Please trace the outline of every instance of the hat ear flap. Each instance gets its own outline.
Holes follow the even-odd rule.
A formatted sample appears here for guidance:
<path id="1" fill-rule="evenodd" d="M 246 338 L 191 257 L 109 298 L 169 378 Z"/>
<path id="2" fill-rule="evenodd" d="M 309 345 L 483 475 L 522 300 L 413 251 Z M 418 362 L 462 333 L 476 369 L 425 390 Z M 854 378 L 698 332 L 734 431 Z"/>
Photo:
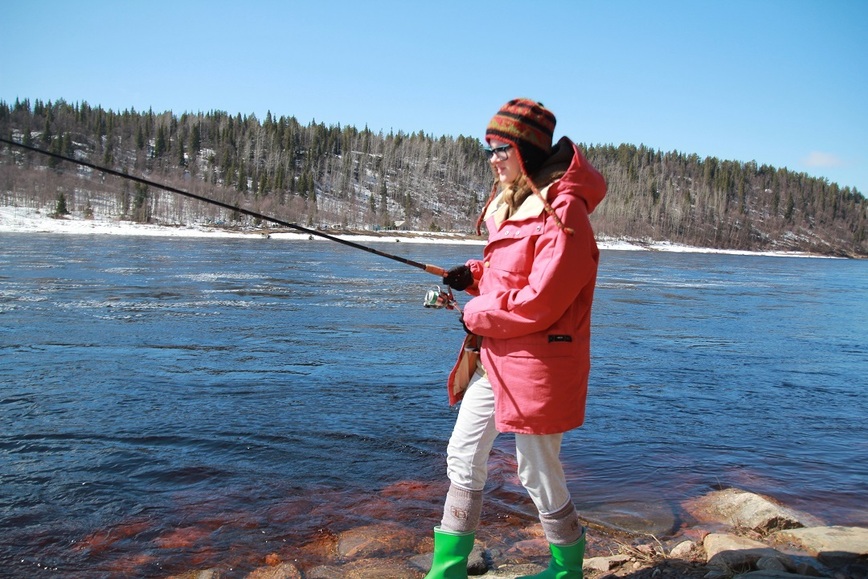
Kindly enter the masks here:
<path id="1" fill-rule="evenodd" d="M 548 156 L 540 150 L 534 147 L 519 145 L 517 148 L 520 157 L 523 170 L 526 176 L 529 178 L 537 172 L 542 166 Z"/>

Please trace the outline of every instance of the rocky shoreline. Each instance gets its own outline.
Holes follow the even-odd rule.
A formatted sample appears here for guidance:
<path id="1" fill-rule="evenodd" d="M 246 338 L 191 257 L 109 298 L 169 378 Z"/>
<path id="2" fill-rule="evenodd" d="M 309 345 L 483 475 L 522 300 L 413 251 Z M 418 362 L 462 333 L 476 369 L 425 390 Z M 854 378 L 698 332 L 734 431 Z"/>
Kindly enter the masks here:
<path id="1" fill-rule="evenodd" d="M 750 579 L 798 579 L 808 577 L 828 577 L 836 579 L 868 579 L 868 527 L 828 526 L 810 514 L 795 511 L 759 495 L 735 489 L 713 491 L 682 505 L 696 523 L 662 540 L 649 533 L 633 533 L 587 521 L 588 539 L 584 568 L 585 579 L 741 578 Z M 227 579 L 234 576 L 249 579 L 422 579 L 430 564 L 433 541 L 429 536 L 420 539 L 418 531 L 391 522 L 353 528 L 296 549 L 270 553 L 258 568 L 240 575 L 232 568 L 211 567 L 168 576 L 164 579 Z M 511 579 L 543 570 L 548 559 L 547 546 L 539 524 L 529 519 L 503 542 L 500 536 L 480 529 L 468 569 L 471 577 Z M 319 561 L 315 566 L 299 563 L 313 558 Z"/>

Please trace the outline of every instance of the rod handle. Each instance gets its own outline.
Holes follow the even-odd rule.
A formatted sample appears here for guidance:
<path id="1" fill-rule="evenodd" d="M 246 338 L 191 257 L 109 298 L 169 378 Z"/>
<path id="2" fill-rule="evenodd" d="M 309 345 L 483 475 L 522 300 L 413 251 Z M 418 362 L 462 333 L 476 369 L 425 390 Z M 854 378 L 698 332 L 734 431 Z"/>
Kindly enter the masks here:
<path id="1" fill-rule="evenodd" d="M 442 277 L 446 275 L 447 270 L 438 266 L 428 264 L 424 264 L 424 270 L 429 273 Z"/>

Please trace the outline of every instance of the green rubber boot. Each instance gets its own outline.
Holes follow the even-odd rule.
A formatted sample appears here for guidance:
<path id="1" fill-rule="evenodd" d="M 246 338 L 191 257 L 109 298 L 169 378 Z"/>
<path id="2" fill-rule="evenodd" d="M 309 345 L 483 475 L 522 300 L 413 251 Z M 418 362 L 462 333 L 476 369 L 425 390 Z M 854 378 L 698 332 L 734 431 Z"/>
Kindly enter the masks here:
<path id="1" fill-rule="evenodd" d="M 463 533 L 452 533 L 443 531 L 438 527 L 434 527 L 434 551 L 431 569 L 424 579 L 468 579 L 467 569 L 468 559 L 473 547 L 475 536 L 475 532 Z"/>
<path id="2" fill-rule="evenodd" d="M 583 579 L 583 573 L 582 569 L 585 544 L 585 537 L 583 533 L 579 540 L 572 544 L 563 546 L 550 544 L 551 558 L 548 568 L 541 573 L 529 576 L 518 577 L 517 579 Z"/>

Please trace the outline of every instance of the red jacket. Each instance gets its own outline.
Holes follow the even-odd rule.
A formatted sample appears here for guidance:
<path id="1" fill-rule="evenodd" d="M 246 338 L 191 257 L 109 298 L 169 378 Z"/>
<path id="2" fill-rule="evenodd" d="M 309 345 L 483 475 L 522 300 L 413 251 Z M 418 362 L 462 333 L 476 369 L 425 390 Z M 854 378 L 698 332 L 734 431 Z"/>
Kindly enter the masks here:
<path id="1" fill-rule="evenodd" d="M 563 432 L 583 424 L 590 366 L 590 333 L 591 311 L 599 254 L 588 216 L 606 195 L 606 183 L 601 174 L 589 164 L 575 144 L 563 137 L 556 153 L 570 162 L 566 174 L 541 191 L 565 227 L 575 231 L 571 235 L 546 213 L 542 201 L 534 195 L 527 198 L 514 215 L 505 220 L 497 219 L 497 200 L 492 203 L 485 220 L 490 235 L 482 259 L 467 261 L 477 283 L 468 291 L 476 296 L 467 303 L 463 311 L 464 323 L 471 332 L 481 337 L 480 357 L 494 391 L 496 426 L 500 432 L 547 434 Z M 475 368 L 475 358 L 470 348 L 463 348 L 448 380 L 450 404 L 459 401 Z M 465 346 L 476 337 L 468 336 Z"/>

